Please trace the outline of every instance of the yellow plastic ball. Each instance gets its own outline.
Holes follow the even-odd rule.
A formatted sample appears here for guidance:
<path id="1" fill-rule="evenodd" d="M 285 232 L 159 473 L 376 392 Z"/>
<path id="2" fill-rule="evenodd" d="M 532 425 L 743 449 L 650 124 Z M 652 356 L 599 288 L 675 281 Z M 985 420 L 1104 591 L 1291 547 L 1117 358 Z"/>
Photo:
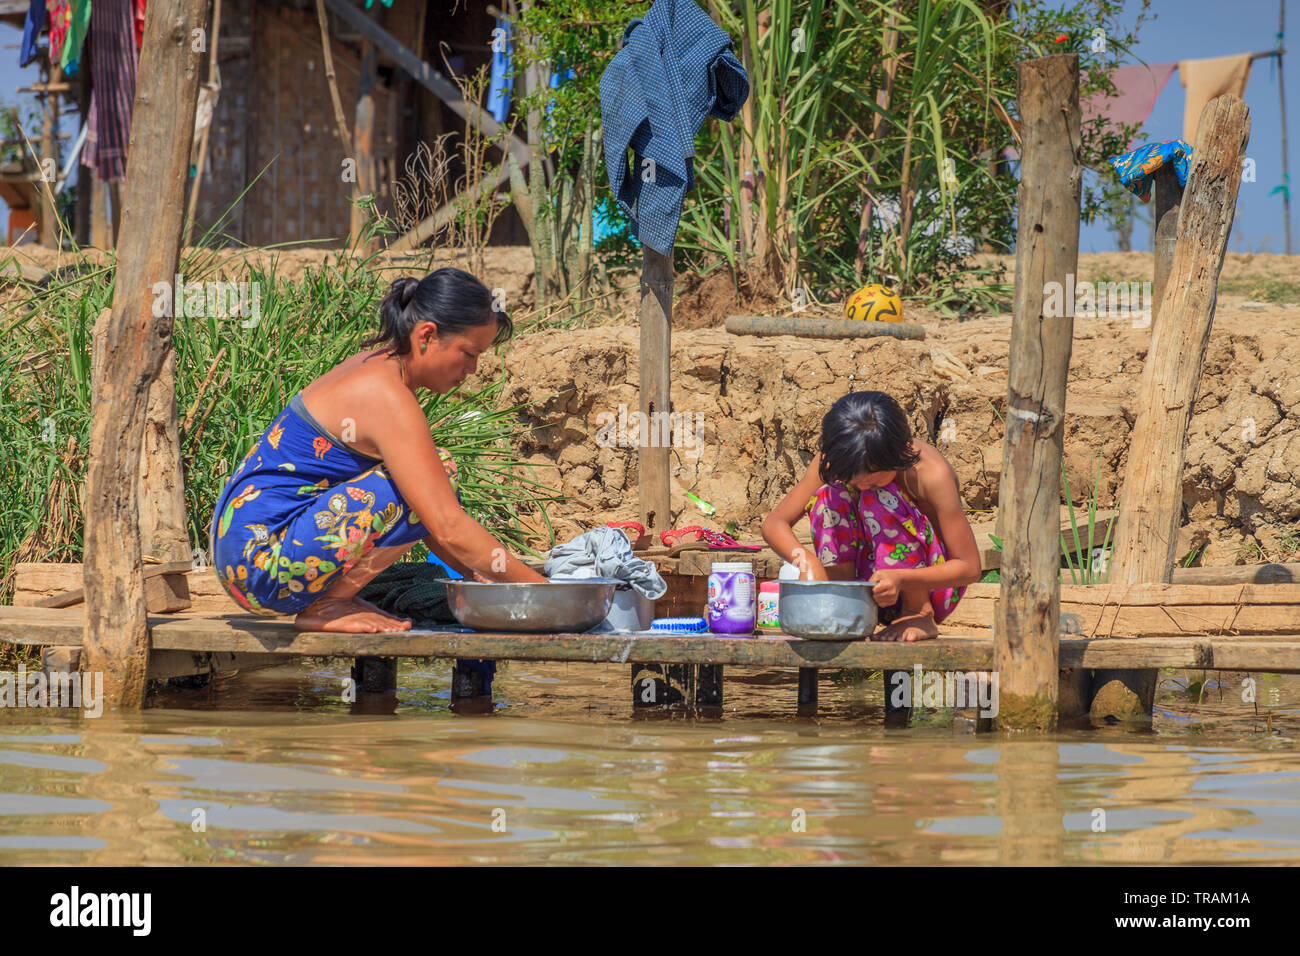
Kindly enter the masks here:
<path id="1" fill-rule="evenodd" d="M 903 322 L 903 309 L 901 299 L 897 293 L 883 285 L 874 283 L 865 286 L 850 296 L 845 305 L 845 314 L 848 319 L 862 321 Z"/>

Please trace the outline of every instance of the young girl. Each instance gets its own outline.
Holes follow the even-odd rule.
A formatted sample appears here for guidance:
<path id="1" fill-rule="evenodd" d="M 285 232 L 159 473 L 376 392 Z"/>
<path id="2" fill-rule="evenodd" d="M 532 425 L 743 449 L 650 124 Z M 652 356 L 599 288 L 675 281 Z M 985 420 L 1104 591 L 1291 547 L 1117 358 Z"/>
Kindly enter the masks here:
<path id="1" fill-rule="evenodd" d="M 885 628 L 872 639 L 911 642 L 938 636 L 936 624 L 950 614 L 968 585 L 978 580 L 981 568 L 977 544 L 961 505 L 955 471 L 934 446 L 913 437 L 904 412 L 894 399 L 880 391 L 853 392 L 836 401 L 823 420 L 819 451 L 803 477 L 763 523 L 763 537 L 778 554 L 799 566 L 803 580 L 854 579 L 876 582 L 873 592 Z M 810 517 L 814 553 L 809 555 L 791 529 L 806 512 Z"/>
<path id="2" fill-rule="evenodd" d="M 396 279 L 381 306 L 382 329 L 363 348 L 296 394 L 233 473 L 216 507 L 212 531 L 213 566 L 231 598 L 255 613 L 293 613 L 298 629 L 371 633 L 409 630 L 411 622 L 386 614 L 356 596 L 368 582 L 420 540 L 458 572 L 485 580 L 543 583 L 546 579 L 521 563 L 460 507 L 442 456 L 433 442 L 417 391 L 448 392 L 475 370 L 478 356 L 511 334 L 510 318 L 493 310 L 490 291 L 471 274 L 445 267 L 420 280 L 410 277 Z"/>

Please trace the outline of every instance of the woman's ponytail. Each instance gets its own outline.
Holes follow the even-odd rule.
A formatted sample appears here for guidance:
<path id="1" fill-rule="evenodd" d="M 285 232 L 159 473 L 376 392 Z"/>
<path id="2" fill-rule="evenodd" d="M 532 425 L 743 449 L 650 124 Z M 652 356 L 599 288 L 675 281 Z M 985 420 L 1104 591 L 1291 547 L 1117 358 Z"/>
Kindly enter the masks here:
<path id="1" fill-rule="evenodd" d="M 380 307 L 381 328 L 377 334 L 361 343 L 362 348 L 384 345 L 391 354 L 402 355 L 410 352 L 410 334 L 420 322 L 433 322 L 441 335 L 453 335 L 474 326 L 496 322 L 499 328 L 493 344 L 507 340 L 513 331 L 512 322 L 504 311 L 497 310 L 490 292 L 478 279 L 459 269 L 444 267 L 419 280 L 413 277 L 402 277 L 393 282 Z"/>

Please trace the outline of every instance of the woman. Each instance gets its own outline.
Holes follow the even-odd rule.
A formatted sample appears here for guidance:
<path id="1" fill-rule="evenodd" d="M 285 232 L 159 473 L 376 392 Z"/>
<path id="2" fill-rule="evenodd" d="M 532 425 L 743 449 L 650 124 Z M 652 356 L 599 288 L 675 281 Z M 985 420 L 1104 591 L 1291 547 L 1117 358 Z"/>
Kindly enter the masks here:
<path id="1" fill-rule="evenodd" d="M 490 291 L 474 277 L 456 268 L 442 268 L 421 280 L 410 277 L 395 280 L 381 307 L 381 331 L 352 356 L 296 394 L 232 475 L 217 505 L 212 534 L 213 565 L 226 590 L 241 606 L 258 613 L 294 613 L 299 630 L 374 633 L 410 630 L 411 622 L 385 613 L 356 596 L 370 580 L 420 540 L 465 577 L 512 582 L 541 582 L 547 580 L 521 563 L 461 508 L 417 398 L 419 388 L 446 393 L 475 371 L 478 356 L 510 336 L 513 327 L 505 313 L 493 311 Z"/>

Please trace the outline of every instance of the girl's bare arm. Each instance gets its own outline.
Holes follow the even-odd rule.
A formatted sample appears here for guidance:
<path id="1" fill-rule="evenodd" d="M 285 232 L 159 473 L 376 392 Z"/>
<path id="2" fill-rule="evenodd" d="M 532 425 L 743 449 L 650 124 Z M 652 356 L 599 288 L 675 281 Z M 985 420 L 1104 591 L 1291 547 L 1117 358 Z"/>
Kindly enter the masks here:
<path id="1" fill-rule="evenodd" d="M 819 452 L 812 460 L 805 474 L 769 515 L 765 520 L 762 527 L 763 538 L 772 549 L 785 560 L 798 566 L 801 571 L 800 578 L 807 580 L 828 580 L 827 573 L 812 549 L 800 542 L 793 531 L 793 527 L 802 518 L 808 501 L 816 494 L 822 483 L 819 476 L 820 456 Z"/>
<path id="2" fill-rule="evenodd" d="M 978 581 L 982 573 L 978 546 L 961 502 L 955 474 L 949 464 L 944 460 L 944 468 L 929 480 L 921 482 L 921 490 L 932 507 L 938 520 L 938 525 L 934 530 L 943 546 L 946 557 L 945 563 L 898 572 L 909 584 L 923 583 L 933 590 L 962 586 Z"/>

